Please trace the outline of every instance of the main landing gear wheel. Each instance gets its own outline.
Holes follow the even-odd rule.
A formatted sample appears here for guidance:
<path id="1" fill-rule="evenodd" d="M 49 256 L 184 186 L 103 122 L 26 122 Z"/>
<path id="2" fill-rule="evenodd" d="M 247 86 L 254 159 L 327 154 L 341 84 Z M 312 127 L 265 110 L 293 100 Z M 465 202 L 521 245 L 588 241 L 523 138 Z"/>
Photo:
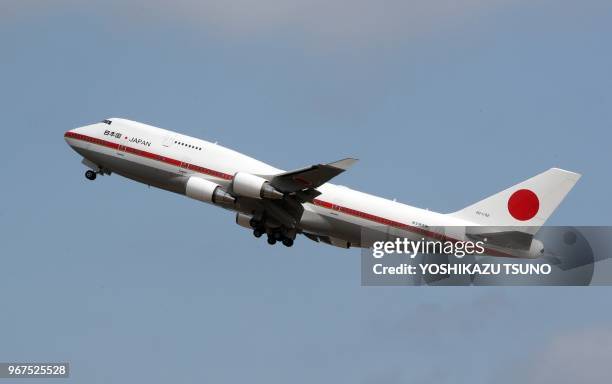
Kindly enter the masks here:
<path id="1" fill-rule="evenodd" d="M 286 238 L 282 240 L 283 245 L 287 246 L 285 247 L 290 247 L 292 246 L 294 242 L 293 239 L 287 238 Z"/>
<path id="2" fill-rule="evenodd" d="M 274 237 L 270 236 L 267 239 L 268 244 L 273 245 L 276 243 L 276 239 Z"/>
<path id="3" fill-rule="evenodd" d="M 87 170 L 85 174 L 85 176 L 88 180 L 92 180 L 92 181 L 96 179 L 97 175 L 94 171 L 90 170 Z"/>
<path id="4" fill-rule="evenodd" d="M 257 229 L 256 228 L 253 232 L 253 234 L 256 238 L 260 238 L 263 234 L 263 232 L 261 230 Z"/>

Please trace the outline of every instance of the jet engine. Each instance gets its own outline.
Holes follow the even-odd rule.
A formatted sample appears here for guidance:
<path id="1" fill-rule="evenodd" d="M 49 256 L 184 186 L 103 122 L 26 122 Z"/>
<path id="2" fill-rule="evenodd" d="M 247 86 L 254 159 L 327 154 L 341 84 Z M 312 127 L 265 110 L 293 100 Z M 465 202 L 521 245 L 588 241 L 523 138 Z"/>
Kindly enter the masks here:
<path id="1" fill-rule="evenodd" d="M 232 190 L 235 195 L 259 199 L 265 198 L 274 199 L 283 199 L 283 193 L 277 190 L 265 179 L 261 177 L 247 173 L 239 172 L 234 175 L 232 186 Z"/>
<path id="2" fill-rule="evenodd" d="M 214 204 L 228 208 L 234 207 L 235 202 L 235 198 L 225 191 L 220 185 L 205 179 L 197 177 L 190 177 L 187 182 L 186 187 L 186 195 L 191 198 L 201 201 Z"/>
<path id="3" fill-rule="evenodd" d="M 537 239 L 533 239 L 529 250 L 529 258 L 537 258 L 543 256 L 545 251 L 543 242 L 542 241 Z"/>
<path id="4" fill-rule="evenodd" d="M 238 212 L 236 216 L 236 223 L 241 226 L 249 229 L 253 229 L 253 224 L 252 226 L 253 220 L 253 216 L 249 214 Z"/>

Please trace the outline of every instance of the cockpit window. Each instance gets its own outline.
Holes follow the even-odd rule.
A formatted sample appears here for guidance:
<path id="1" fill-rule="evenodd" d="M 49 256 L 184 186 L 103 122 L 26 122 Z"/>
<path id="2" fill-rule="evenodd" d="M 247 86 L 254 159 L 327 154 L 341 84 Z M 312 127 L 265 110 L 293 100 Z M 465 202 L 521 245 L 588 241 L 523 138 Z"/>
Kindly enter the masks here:
<path id="1" fill-rule="evenodd" d="M 108 125 L 110 125 L 112 124 L 112 121 L 107 119 L 106 119 L 101 122 Z"/>

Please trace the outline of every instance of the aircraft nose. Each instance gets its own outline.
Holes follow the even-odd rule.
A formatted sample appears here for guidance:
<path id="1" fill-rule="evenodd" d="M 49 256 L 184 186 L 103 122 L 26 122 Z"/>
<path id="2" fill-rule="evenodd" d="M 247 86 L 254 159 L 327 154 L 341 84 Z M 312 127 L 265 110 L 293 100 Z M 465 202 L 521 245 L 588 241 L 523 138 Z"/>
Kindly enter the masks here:
<path id="1" fill-rule="evenodd" d="M 77 130 L 80 128 L 76 128 L 66 131 L 64 134 L 64 138 L 68 145 L 72 146 L 73 141 L 78 135 Z"/>
<path id="2" fill-rule="evenodd" d="M 64 133 L 64 138 L 68 145 L 72 147 L 74 147 L 76 141 L 80 139 L 83 139 L 84 136 L 83 136 L 88 126 L 82 126 L 84 127 L 79 127 L 72 129 L 69 130 Z"/>

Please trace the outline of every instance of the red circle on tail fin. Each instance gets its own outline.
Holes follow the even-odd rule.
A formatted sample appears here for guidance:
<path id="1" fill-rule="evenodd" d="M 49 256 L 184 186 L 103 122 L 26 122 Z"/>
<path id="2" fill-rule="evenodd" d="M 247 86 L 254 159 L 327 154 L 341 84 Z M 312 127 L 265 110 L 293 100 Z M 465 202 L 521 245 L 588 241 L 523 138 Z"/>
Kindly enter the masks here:
<path id="1" fill-rule="evenodd" d="M 526 221 L 532 219 L 536 215 L 539 210 L 539 200 L 537 196 L 533 191 L 526 189 L 520 189 L 513 193 L 508 200 L 508 211 L 514 218 L 520 221 Z"/>

